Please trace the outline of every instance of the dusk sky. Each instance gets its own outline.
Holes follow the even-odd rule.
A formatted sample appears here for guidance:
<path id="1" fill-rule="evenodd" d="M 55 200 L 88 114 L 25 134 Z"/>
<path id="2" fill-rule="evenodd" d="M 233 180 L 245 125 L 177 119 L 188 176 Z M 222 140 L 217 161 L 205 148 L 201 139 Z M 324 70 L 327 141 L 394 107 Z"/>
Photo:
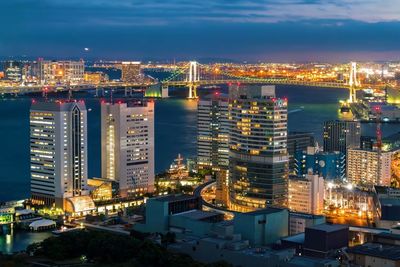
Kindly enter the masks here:
<path id="1" fill-rule="evenodd" d="M 0 10 L 0 56 L 63 57 L 74 57 L 116 59 L 195 59 L 214 58 L 257 61 L 301 61 L 400 60 L 400 0 L 197 0 L 25 0 L 1 1 Z M 85 47 L 90 48 L 88 52 L 83 51 Z"/>

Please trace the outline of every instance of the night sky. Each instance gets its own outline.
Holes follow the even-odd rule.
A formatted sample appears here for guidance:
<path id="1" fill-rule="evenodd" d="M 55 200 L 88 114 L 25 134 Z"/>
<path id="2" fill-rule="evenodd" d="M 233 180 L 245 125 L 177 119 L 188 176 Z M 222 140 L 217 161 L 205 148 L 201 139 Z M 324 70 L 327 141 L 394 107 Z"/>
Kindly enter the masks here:
<path id="1" fill-rule="evenodd" d="M 258 61 L 303 61 L 400 60 L 400 0 L 140 0 L 0 0 L 0 56 L 6 57 L 10 56 L 51 57 L 58 58 L 75 57 L 112 59 L 169 60 L 204 59 L 208 58 Z M 85 47 L 90 48 L 87 52 L 83 51 Z"/>

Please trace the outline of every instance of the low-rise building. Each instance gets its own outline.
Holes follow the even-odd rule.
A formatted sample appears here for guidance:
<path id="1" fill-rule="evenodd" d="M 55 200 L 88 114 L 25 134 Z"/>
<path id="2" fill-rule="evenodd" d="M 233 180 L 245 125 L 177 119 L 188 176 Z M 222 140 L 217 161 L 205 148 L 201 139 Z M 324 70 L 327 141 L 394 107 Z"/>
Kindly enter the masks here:
<path id="1" fill-rule="evenodd" d="M 172 215 L 192 210 L 201 210 L 201 198 L 190 195 L 170 195 L 164 196 L 151 198 L 147 200 L 146 205 L 146 209 L 145 224 L 138 224 L 134 225 L 134 229 L 143 232 L 153 233 L 157 232 L 161 233 L 168 232 L 170 227 L 169 221 L 169 217 Z"/>
<path id="2" fill-rule="evenodd" d="M 320 224 L 305 228 L 305 234 L 304 251 L 305 255 L 315 257 L 321 257 L 323 258 L 329 256 L 337 250 L 348 246 L 349 231 L 349 227 L 347 225 L 335 224 Z"/>
<path id="3" fill-rule="evenodd" d="M 394 234 L 382 233 L 374 236 L 373 241 L 346 249 L 349 256 L 349 262 L 354 265 L 359 266 L 386 266 L 384 267 L 394 266 L 392 267 L 400 266 L 400 235 Z"/>
<path id="4" fill-rule="evenodd" d="M 99 84 L 103 82 L 107 82 L 109 80 L 108 75 L 102 72 L 85 72 L 84 75 L 84 81 L 91 84 Z"/>
<path id="5" fill-rule="evenodd" d="M 326 222 L 326 220 L 325 216 L 305 213 L 295 212 L 290 212 L 289 215 L 289 235 L 294 235 L 305 232 L 306 227 L 310 227 L 314 225 L 322 224 Z"/>
<path id="6" fill-rule="evenodd" d="M 275 208 L 268 208 L 260 210 L 244 213 L 236 213 L 234 219 L 234 227 L 235 233 L 240 233 L 244 239 L 249 240 L 250 244 L 258 246 L 269 245 L 274 243 L 281 238 L 288 235 L 288 231 L 289 213 L 287 209 Z"/>
<path id="7" fill-rule="evenodd" d="M 319 214 L 323 211 L 324 205 L 324 180 L 321 176 L 310 173 L 303 177 L 295 177 L 293 176 L 289 178 L 289 209 L 294 211 L 307 213 L 314 214 Z"/>
<path id="8" fill-rule="evenodd" d="M 376 226 L 382 228 L 391 229 L 398 226 L 400 222 L 400 189 L 398 188 L 379 186 L 374 186 L 373 193 L 374 191 L 373 201 L 374 207 L 373 212 L 374 210 L 374 222 Z"/>

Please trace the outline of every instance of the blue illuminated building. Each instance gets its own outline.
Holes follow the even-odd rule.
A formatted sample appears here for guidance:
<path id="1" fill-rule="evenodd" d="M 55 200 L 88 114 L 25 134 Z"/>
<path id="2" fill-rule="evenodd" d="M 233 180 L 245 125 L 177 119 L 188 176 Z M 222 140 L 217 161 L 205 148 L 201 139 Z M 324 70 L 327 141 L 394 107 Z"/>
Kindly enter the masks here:
<path id="1" fill-rule="evenodd" d="M 297 151 L 295 154 L 295 174 L 298 176 L 305 176 L 310 169 L 315 174 L 317 174 L 328 180 L 333 179 L 344 180 L 346 172 L 345 159 L 345 154 L 340 152 L 328 152 L 316 151 L 316 149 L 312 147 L 308 147 L 307 151 Z"/>

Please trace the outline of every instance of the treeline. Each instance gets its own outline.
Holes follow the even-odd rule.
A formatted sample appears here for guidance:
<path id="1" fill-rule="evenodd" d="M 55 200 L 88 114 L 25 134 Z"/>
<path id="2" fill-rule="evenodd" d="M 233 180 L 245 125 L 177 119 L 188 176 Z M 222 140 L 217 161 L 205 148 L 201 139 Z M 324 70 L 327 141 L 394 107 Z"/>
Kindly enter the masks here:
<path id="1" fill-rule="evenodd" d="M 182 254 L 171 253 L 166 248 L 153 243 L 148 240 L 143 240 L 130 236 L 116 235 L 104 232 L 90 231 L 81 231 L 77 232 L 71 232 L 63 234 L 57 237 L 51 237 L 39 243 L 36 243 L 28 247 L 27 252 L 35 256 L 42 257 L 57 261 L 62 260 L 80 258 L 84 261 L 100 266 L 126 267 L 130 266 L 135 267 L 169 266 L 174 267 L 187 267 L 191 266 L 196 267 L 223 267 L 231 265 L 224 262 L 220 262 L 212 264 L 204 264 L 194 261 L 190 256 Z"/>

